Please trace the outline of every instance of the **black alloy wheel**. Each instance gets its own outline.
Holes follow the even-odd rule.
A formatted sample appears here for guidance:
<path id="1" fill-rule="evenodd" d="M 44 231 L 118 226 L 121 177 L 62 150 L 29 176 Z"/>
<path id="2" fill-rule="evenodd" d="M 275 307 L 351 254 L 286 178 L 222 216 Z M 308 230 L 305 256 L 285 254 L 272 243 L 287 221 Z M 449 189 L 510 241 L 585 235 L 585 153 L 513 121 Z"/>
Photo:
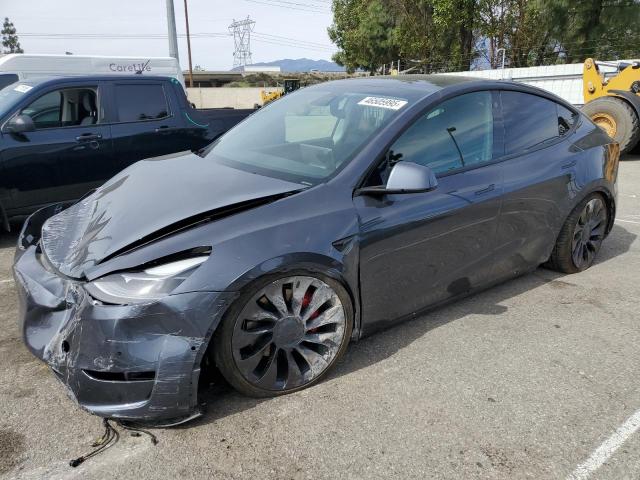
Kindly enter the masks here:
<path id="1" fill-rule="evenodd" d="M 253 290 L 250 295 L 241 300 L 238 315 L 230 315 L 230 320 L 225 319 L 217 338 L 216 363 L 227 380 L 238 390 L 251 396 L 271 396 L 298 390 L 318 381 L 344 352 L 351 334 L 352 316 L 351 302 L 343 287 L 332 279 L 306 275 L 290 275 L 275 279 Z"/>
<path id="2" fill-rule="evenodd" d="M 580 270 L 587 268 L 593 263 L 596 254 L 599 250 L 603 239 L 607 225 L 607 216 L 606 207 L 601 198 L 595 197 L 588 202 L 584 207 L 576 223 L 573 234 L 572 243 L 572 259 L 575 266 Z"/>
<path id="3" fill-rule="evenodd" d="M 609 222 L 609 214 L 608 207 L 603 196 L 599 193 L 593 193 L 585 198 L 570 214 L 562 228 L 550 259 L 547 265 L 556 270 L 566 273 L 575 273 L 586 270 L 593 264 L 606 235 Z"/>

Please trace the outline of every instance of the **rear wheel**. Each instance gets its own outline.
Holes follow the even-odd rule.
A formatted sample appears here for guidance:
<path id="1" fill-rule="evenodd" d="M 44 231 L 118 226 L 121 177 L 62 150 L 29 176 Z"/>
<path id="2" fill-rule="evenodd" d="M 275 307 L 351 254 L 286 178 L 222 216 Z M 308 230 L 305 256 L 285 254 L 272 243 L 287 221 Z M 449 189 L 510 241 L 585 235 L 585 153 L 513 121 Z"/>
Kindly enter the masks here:
<path id="1" fill-rule="evenodd" d="M 603 197 L 596 193 L 590 195 L 577 206 L 568 217 L 563 226 L 549 262 L 549 266 L 554 269 L 566 273 L 575 273 L 586 270 L 592 265 L 599 251 L 606 232 L 609 216 L 607 206 Z"/>
<path id="2" fill-rule="evenodd" d="M 620 144 L 621 153 L 625 153 L 634 148 L 640 138 L 640 123 L 637 114 L 629 104 L 620 98 L 612 97 L 601 97 L 586 104 L 582 107 L 582 111 L 591 118 L 593 122 L 601 128 L 612 138 Z"/>
<path id="3" fill-rule="evenodd" d="M 341 284 L 327 276 L 302 271 L 291 274 L 271 276 L 257 282 L 242 295 L 226 315 L 214 339 L 214 354 L 216 364 L 225 378 L 235 389 L 250 396 L 261 397 L 273 396 L 293 392 L 314 384 L 322 378 L 346 350 L 352 331 L 353 311 L 349 295 Z"/>

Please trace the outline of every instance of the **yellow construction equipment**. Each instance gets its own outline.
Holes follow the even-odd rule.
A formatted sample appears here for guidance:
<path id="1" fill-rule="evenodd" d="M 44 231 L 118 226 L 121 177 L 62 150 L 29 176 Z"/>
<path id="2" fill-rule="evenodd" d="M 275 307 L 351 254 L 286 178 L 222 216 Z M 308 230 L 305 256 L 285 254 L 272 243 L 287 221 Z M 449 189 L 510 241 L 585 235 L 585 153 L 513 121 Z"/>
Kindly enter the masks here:
<path id="1" fill-rule="evenodd" d="M 278 90 L 269 91 L 265 90 L 260 91 L 261 95 L 262 105 L 267 105 L 267 104 L 280 98 L 284 95 L 283 91 L 278 89 Z"/>
<path id="2" fill-rule="evenodd" d="M 584 62 L 583 73 L 583 83 L 584 105 L 582 109 L 593 121 L 619 143 L 621 154 L 634 148 L 640 139 L 640 62 L 599 62 L 589 58 Z M 603 74 L 598 66 L 616 67 L 616 72 L 612 74 Z"/>
<path id="3" fill-rule="evenodd" d="M 300 87 L 300 79 L 290 79 L 284 79 L 283 89 L 274 91 L 267 91 L 265 90 L 261 91 L 261 97 L 263 104 L 263 106 L 269 103 L 278 99 L 287 94 L 299 89 Z"/>

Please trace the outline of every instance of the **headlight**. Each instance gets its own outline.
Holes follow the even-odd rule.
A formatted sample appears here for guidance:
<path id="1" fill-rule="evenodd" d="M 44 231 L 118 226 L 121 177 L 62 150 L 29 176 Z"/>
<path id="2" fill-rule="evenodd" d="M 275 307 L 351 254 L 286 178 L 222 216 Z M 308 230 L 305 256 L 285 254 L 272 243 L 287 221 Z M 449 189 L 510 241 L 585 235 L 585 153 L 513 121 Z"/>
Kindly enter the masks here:
<path id="1" fill-rule="evenodd" d="M 174 290 L 201 264 L 207 260 L 208 256 L 200 256 L 177 261 L 135 272 L 125 272 L 112 274 L 88 283 L 85 286 L 86 291 L 94 298 L 105 303 L 118 304 L 146 303 L 160 299 L 168 295 Z"/>

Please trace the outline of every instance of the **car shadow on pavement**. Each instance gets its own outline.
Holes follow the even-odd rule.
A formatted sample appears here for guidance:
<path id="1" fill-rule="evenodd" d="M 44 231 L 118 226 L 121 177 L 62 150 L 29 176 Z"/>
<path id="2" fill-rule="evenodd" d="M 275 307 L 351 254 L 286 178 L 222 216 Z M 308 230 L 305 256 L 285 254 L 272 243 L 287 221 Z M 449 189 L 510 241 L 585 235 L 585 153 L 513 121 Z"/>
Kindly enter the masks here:
<path id="1" fill-rule="evenodd" d="M 325 381 L 347 375 L 385 360 L 436 328 L 466 317 L 470 314 L 491 315 L 502 315 L 508 310 L 502 303 L 511 298 L 548 284 L 557 284 L 558 288 L 567 287 L 569 275 L 561 274 L 542 267 L 533 272 L 457 301 L 424 313 L 411 320 L 400 322 L 386 329 L 351 344 L 345 356 L 328 376 Z M 269 402 L 270 398 L 263 399 L 249 398 L 238 393 L 223 382 L 201 392 L 201 399 L 206 405 L 206 412 L 204 416 L 180 428 L 189 428 L 214 422 L 219 419 L 251 409 L 263 402 Z M 616 224 L 609 237 L 605 240 L 597 262 L 603 263 L 627 252 L 637 236 Z"/>
<path id="2" fill-rule="evenodd" d="M 627 252 L 637 237 L 637 235 L 627 230 L 623 227 L 615 223 L 609 235 L 604 241 L 601 249 L 593 265 L 598 265 Z"/>

